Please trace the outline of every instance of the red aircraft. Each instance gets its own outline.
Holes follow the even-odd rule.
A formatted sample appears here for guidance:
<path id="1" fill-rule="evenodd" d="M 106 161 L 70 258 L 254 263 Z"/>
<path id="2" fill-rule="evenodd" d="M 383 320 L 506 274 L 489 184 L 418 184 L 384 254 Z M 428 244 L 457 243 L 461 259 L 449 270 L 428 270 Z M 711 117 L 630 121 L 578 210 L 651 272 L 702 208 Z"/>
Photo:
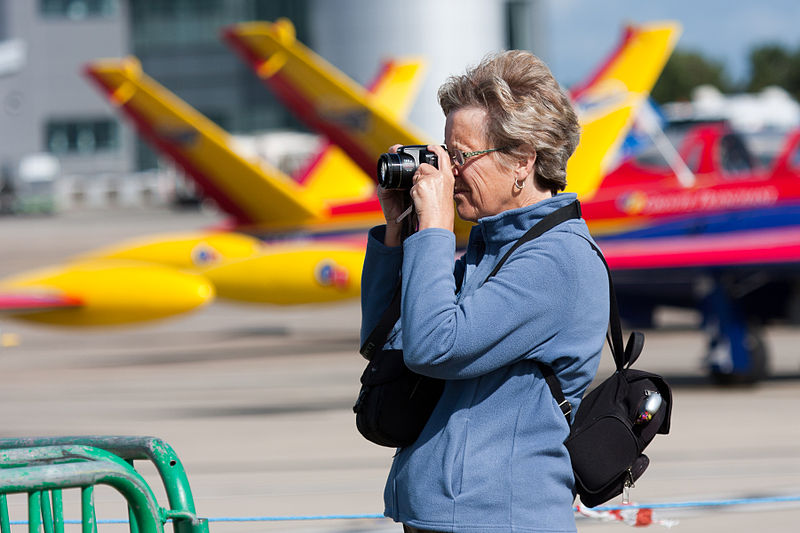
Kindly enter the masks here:
<path id="1" fill-rule="evenodd" d="M 712 373 L 720 382 L 753 382 L 768 375 L 768 351 L 761 334 L 761 325 L 777 321 L 800 324 L 800 131 L 791 132 L 771 165 L 761 165 L 748 148 L 743 137 L 722 122 L 689 127 L 677 151 L 683 164 L 677 168 L 631 159 L 621 164 L 604 179 L 593 198 L 582 201 L 583 212 L 612 269 L 622 312 L 635 325 L 651 325 L 654 310 L 661 305 L 696 309 L 703 315 L 703 325 L 709 334 L 707 362 Z"/>

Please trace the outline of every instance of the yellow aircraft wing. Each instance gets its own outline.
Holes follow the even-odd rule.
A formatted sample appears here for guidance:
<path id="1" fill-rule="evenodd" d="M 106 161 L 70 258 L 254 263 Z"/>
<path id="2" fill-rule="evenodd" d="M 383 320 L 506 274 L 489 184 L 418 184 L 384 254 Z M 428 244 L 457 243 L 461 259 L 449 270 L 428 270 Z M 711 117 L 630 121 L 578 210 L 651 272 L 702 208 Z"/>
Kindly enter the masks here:
<path id="1" fill-rule="evenodd" d="M 600 68 L 585 84 L 572 90 L 571 94 L 579 113 L 582 129 L 580 144 L 567 165 L 568 190 L 575 192 L 583 199 L 589 199 L 596 191 L 614 159 L 632 124 L 634 117 L 647 98 L 672 52 L 680 34 L 680 26 L 675 21 L 627 27 L 618 48 Z"/>
<path id="2" fill-rule="evenodd" d="M 157 264 L 114 260 L 91 260 L 26 272 L 0 281 L 0 314 L 18 319 L 51 325 L 75 327 L 90 326 L 105 326 L 150 321 L 184 313 L 208 304 L 214 298 L 214 287 L 206 277 Z"/>

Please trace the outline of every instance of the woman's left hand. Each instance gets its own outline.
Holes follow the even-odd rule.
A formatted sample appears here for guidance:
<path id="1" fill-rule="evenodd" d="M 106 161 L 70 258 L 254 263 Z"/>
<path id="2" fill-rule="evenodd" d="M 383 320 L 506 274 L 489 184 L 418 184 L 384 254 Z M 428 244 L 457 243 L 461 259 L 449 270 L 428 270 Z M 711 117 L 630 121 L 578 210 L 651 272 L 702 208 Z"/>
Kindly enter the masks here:
<path id="1" fill-rule="evenodd" d="M 410 191 L 418 221 L 419 230 L 436 227 L 453 231 L 454 221 L 454 205 L 453 200 L 454 180 L 449 153 L 438 145 L 429 145 L 427 148 L 438 156 L 438 169 L 428 164 L 422 163 L 413 177 L 413 185 Z"/>

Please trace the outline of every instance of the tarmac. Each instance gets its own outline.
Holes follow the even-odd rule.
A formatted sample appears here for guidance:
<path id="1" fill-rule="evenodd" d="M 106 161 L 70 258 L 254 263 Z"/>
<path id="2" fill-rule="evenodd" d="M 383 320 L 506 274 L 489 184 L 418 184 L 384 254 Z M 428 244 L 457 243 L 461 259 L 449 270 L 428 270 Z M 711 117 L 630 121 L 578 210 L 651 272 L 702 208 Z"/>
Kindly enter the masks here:
<path id="1" fill-rule="evenodd" d="M 382 513 L 382 488 L 394 451 L 370 444 L 356 432 L 352 408 L 365 362 L 357 353 L 360 313 L 357 303 L 279 308 L 216 303 L 195 313 L 150 325 L 112 329 L 73 331 L 33 326 L 0 318 L 0 332 L 11 347 L 0 348 L 0 437 L 97 434 L 158 436 L 173 446 L 187 470 L 199 516 L 209 517 L 211 533 L 277 532 L 286 531 L 312 533 L 401 531 L 387 519 L 343 518 L 319 520 L 224 522 L 221 518 L 268 517 L 370 516 Z M 678 522 L 677 532 L 788 532 L 800 529 L 800 328 L 774 327 L 766 332 L 772 355 L 772 377 L 752 387 L 719 388 L 710 383 L 702 366 L 703 336 L 692 327 L 698 317 L 672 311 L 661 316 L 663 329 L 648 331 L 644 353 L 635 366 L 665 375 L 673 386 L 674 400 L 671 435 L 659 436 L 647 450 L 652 465 L 630 494 L 634 503 L 667 505 L 653 510 L 653 518 Z M 44 218 L 0 217 L 1 275 L 50 264 L 92 248 L 136 236 L 203 227 L 220 221 L 211 211 L 171 212 L 163 208 L 71 212 Z M 100 519 L 126 517 L 114 493 L 97 491 Z M 578 517 L 579 532 L 621 531 L 627 525 Z M 610 374 L 610 357 L 605 353 L 599 376 Z M 144 476 L 158 488 L 157 476 L 144 465 Z M 12 513 L 24 514 L 24 502 L 12 502 Z"/>

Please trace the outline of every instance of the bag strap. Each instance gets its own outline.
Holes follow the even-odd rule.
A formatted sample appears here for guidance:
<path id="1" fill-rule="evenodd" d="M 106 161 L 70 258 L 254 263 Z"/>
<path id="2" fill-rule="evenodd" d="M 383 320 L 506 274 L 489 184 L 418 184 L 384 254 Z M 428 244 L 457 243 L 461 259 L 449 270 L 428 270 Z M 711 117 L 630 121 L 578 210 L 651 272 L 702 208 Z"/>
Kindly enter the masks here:
<path id="1" fill-rule="evenodd" d="M 493 270 L 487 277 L 484 283 L 496 274 L 512 253 L 521 245 L 541 235 L 559 224 L 568 220 L 581 217 L 580 201 L 576 201 L 557 210 L 545 217 L 522 236 L 501 259 L 495 266 Z M 566 400 L 559 382 L 552 368 L 544 363 L 536 362 L 562 412 L 569 422 L 572 409 L 570 403 Z"/>
<path id="2" fill-rule="evenodd" d="M 521 237 L 515 243 L 506 253 L 495 266 L 491 273 L 487 277 L 484 283 L 496 274 L 512 253 L 523 244 L 538 237 L 558 225 L 568 220 L 581 217 L 581 210 L 579 200 L 575 201 L 554 211 L 546 216 L 531 228 Z"/>
<path id="3" fill-rule="evenodd" d="M 601 259 L 607 272 L 609 288 L 609 323 L 607 335 L 607 340 L 613 356 L 617 371 L 622 370 L 627 363 L 628 367 L 638 355 L 638 353 L 631 359 L 632 353 L 628 353 L 622 341 L 622 332 L 621 323 L 616 296 L 610 269 L 600 249 L 593 242 L 588 241 L 590 245 Z M 632 346 L 630 338 L 628 343 Z"/>
<path id="4" fill-rule="evenodd" d="M 614 359 L 617 371 L 629 366 L 637 359 L 643 348 L 644 336 L 639 332 L 632 332 L 627 344 L 623 345 L 620 319 L 617 300 L 610 269 L 601 251 L 591 240 L 587 241 L 603 262 L 608 275 L 609 291 L 609 323 L 607 333 L 607 340 Z M 524 243 L 537 237 L 553 227 L 569 219 L 581 217 L 580 203 L 576 201 L 552 213 L 545 218 L 523 235 L 501 259 L 486 279 L 487 281 L 498 272 L 503 263 L 507 260 L 511 253 Z M 562 412 L 569 422 L 572 409 L 564 394 L 559 381 L 552 368 L 544 363 L 536 362 Z"/>
<path id="5" fill-rule="evenodd" d="M 639 356 L 643 348 L 644 342 L 644 334 L 635 331 L 631 333 L 627 343 L 623 349 L 621 324 L 616 296 L 610 269 L 601 251 L 593 242 L 588 241 L 591 246 L 603 262 L 608 275 L 609 287 L 609 324 L 606 337 L 618 372 L 634 363 Z M 566 399 L 560 384 L 554 372 L 550 366 L 537 362 L 554 398 L 557 402 L 568 422 L 570 422 L 571 406 Z"/>
<path id="6" fill-rule="evenodd" d="M 400 316 L 401 304 L 401 288 L 399 280 L 398 281 L 392 300 L 382 315 L 377 324 L 365 341 L 360 350 L 361 355 L 367 360 L 371 360 L 376 349 L 380 348 L 386 341 L 390 332 Z"/>
<path id="7" fill-rule="evenodd" d="M 587 241 L 603 262 L 608 275 L 610 302 L 608 340 L 618 371 L 626 365 L 632 363 L 622 343 L 622 333 L 617 301 L 609 267 L 601 251 L 593 242 Z M 509 257 L 519 246 L 541 235 L 561 223 L 571 219 L 581 217 L 580 201 L 576 201 L 555 211 L 543 219 L 523 235 L 501 259 L 487 277 L 484 283 L 494 276 Z"/>
<path id="8" fill-rule="evenodd" d="M 524 234 L 501 259 L 486 279 L 487 280 L 496 274 L 502 265 L 511 254 L 515 250 L 521 245 L 541 235 L 564 221 L 581 217 L 580 203 L 577 200 L 547 215 Z M 400 316 L 401 304 L 401 287 L 398 281 L 392 300 L 380 318 L 378 323 L 365 341 L 360 350 L 361 355 L 370 361 L 375 351 L 383 345 L 397 320 Z"/>

